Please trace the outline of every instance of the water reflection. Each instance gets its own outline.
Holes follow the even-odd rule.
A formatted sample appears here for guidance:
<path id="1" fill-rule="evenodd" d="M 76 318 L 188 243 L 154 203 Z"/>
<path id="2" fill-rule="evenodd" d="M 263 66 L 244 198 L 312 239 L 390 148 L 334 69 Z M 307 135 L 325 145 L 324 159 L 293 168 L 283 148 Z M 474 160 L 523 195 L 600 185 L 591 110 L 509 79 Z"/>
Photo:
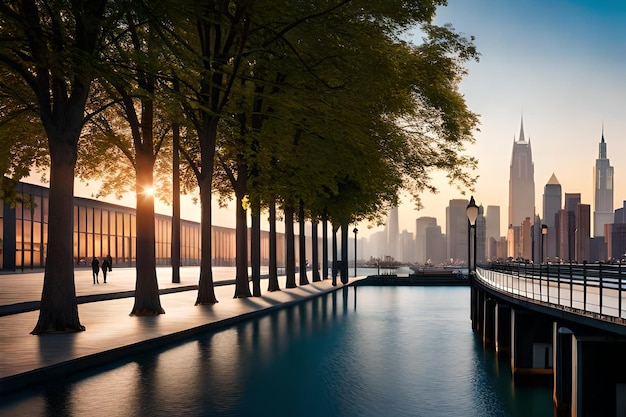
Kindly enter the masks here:
<path id="1" fill-rule="evenodd" d="M 514 386 L 507 362 L 499 361 L 491 350 L 485 349 L 472 332 L 468 318 L 469 296 L 467 288 L 385 288 L 342 288 L 335 292 L 214 333 L 203 334 L 189 341 L 123 362 L 15 396 L 0 407 L 0 414 L 38 416 L 77 415 L 138 416 L 205 415 L 228 416 L 269 415 L 274 416 L 378 416 L 383 415 L 406 416 L 493 416 L 552 415 L 550 389 Z"/>

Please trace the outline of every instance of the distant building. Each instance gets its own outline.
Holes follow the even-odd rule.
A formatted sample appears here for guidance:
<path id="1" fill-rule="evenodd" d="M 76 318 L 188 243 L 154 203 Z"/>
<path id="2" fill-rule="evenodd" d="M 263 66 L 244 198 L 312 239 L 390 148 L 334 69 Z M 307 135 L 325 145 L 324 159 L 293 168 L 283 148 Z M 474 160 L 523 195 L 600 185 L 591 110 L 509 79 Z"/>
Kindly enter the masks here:
<path id="1" fill-rule="evenodd" d="M 429 243 L 427 237 L 427 229 L 432 226 L 437 226 L 437 219 L 434 217 L 421 217 L 416 220 L 416 258 L 417 262 L 424 264 L 430 258 L 427 254 L 428 247 Z"/>
<path id="2" fill-rule="evenodd" d="M 606 225 L 607 233 L 605 237 L 607 240 L 607 251 L 610 258 L 619 260 L 626 256 L 626 223 L 618 223 Z"/>
<path id="3" fill-rule="evenodd" d="M 495 244 L 491 246 L 491 238 L 495 242 L 499 240 L 501 236 L 500 229 L 500 206 L 488 205 L 486 209 L 486 214 L 485 218 L 486 224 L 486 240 L 487 244 L 486 251 L 486 255 L 487 259 L 496 259 L 496 249 Z"/>
<path id="4" fill-rule="evenodd" d="M 568 243 L 568 257 L 563 259 L 571 260 L 575 260 L 576 252 L 576 240 L 575 242 L 576 234 L 578 206 L 581 202 L 581 193 L 565 193 L 564 198 L 564 206 L 565 210 L 568 214 L 568 226 L 566 232 Z"/>
<path id="5" fill-rule="evenodd" d="M 501 237 L 500 239 L 495 242 L 496 252 L 496 257 L 495 259 L 503 260 L 507 258 L 507 240 L 505 237 Z"/>
<path id="6" fill-rule="evenodd" d="M 445 235 L 442 235 L 440 226 L 436 225 L 430 225 L 425 229 L 426 241 L 426 263 L 429 263 L 433 265 L 437 265 L 446 261 L 446 246 Z"/>
<path id="7" fill-rule="evenodd" d="M 412 233 L 404 229 L 399 236 L 400 248 L 399 260 L 403 262 L 409 262 L 413 263 L 416 262 L 416 258 L 415 241 Z"/>
<path id="8" fill-rule="evenodd" d="M 544 187 L 543 202 L 543 215 L 542 224 L 544 224 L 548 227 L 547 232 L 544 238 L 544 242 L 545 248 L 544 253 L 545 257 L 553 258 L 557 256 L 557 232 L 556 227 L 557 215 L 562 206 L 562 191 L 561 186 L 554 173 L 553 173 L 548 182 Z"/>
<path id="9" fill-rule="evenodd" d="M 534 229 L 531 226 L 531 218 L 527 217 L 522 223 L 519 237 L 520 241 L 520 252 L 523 259 L 531 260 L 533 257 L 533 245 L 535 241 L 532 233 Z"/>
<path id="10" fill-rule="evenodd" d="M 399 247 L 400 240 L 399 237 L 399 212 L 398 207 L 393 207 L 389 212 L 386 227 L 387 244 L 385 254 L 383 255 L 393 257 L 394 259 L 398 259 L 400 254 Z"/>
<path id="11" fill-rule="evenodd" d="M 603 132 L 599 146 L 599 156 L 596 162 L 594 173 L 594 237 L 604 236 L 604 225 L 612 222 L 614 213 L 613 211 L 614 207 L 614 168 L 610 165 L 610 161 L 607 157 L 607 150 Z"/>
<path id="12" fill-rule="evenodd" d="M 622 259 L 626 254 L 626 201 L 623 201 L 623 207 L 615 210 L 613 224 L 605 224 L 605 239 L 607 246 L 607 257 L 614 259 Z"/>
<path id="13" fill-rule="evenodd" d="M 521 123 L 519 139 L 514 142 L 510 168 L 509 191 L 509 209 L 508 224 L 514 226 L 520 226 L 526 218 L 533 219 L 535 214 L 535 199 L 534 168 L 530 139 L 526 141 L 524 136 L 523 119 Z"/>
<path id="14" fill-rule="evenodd" d="M 484 264 L 487 258 L 486 253 L 487 244 L 486 231 L 486 220 L 484 214 L 484 209 L 481 204 L 479 207 L 479 212 L 478 216 L 476 220 L 476 258 L 477 264 Z"/>
<path id="15" fill-rule="evenodd" d="M 623 207 L 619 208 L 614 211 L 614 214 L 613 223 L 618 224 L 625 224 L 626 222 L 626 201 L 623 201 Z"/>
<path id="16" fill-rule="evenodd" d="M 446 209 L 446 225 L 447 247 L 447 258 L 456 261 L 463 261 L 467 262 L 468 250 L 467 242 L 468 238 L 468 219 L 466 213 L 466 209 L 469 201 L 464 199 L 454 199 L 449 201 L 449 205 Z"/>
<path id="17" fill-rule="evenodd" d="M 578 204 L 577 209 L 575 239 L 575 249 L 576 247 L 575 260 L 578 262 L 590 261 L 590 205 L 586 204 Z"/>
<path id="18" fill-rule="evenodd" d="M 516 259 L 520 258 L 522 256 L 520 250 L 520 242 L 521 226 L 509 226 L 506 240 L 507 242 L 507 257 L 511 258 Z"/>
<path id="19" fill-rule="evenodd" d="M 566 211 L 565 209 L 560 209 L 557 215 L 556 233 L 557 235 L 557 255 L 560 259 L 568 261 L 573 259 L 573 248 L 570 244 L 569 234 L 570 224 L 574 222 L 574 213 Z"/>

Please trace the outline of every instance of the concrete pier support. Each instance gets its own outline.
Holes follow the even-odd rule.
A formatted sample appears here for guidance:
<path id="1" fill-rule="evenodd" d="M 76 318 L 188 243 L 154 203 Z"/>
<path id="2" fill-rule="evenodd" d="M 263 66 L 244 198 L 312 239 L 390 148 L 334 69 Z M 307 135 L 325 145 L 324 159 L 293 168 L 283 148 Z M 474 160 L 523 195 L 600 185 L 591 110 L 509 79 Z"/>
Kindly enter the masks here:
<path id="1" fill-rule="evenodd" d="M 472 298 L 470 307 L 472 310 L 471 317 L 472 315 L 472 330 L 482 336 L 483 332 L 484 322 L 484 304 L 486 297 L 484 292 L 476 288 L 472 288 L 471 296 Z"/>
<path id="2" fill-rule="evenodd" d="M 511 307 L 505 304 L 497 303 L 495 310 L 495 349 L 498 355 L 502 356 L 510 353 L 511 349 Z"/>
<path id="3" fill-rule="evenodd" d="M 495 300 L 487 297 L 484 301 L 483 306 L 484 311 L 483 318 L 484 319 L 482 333 L 483 344 L 487 346 L 491 346 L 495 345 L 495 338 L 496 308 L 497 304 Z"/>
<path id="4" fill-rule="evenodd" d="M 626 347 L 626 341 L 607 337 L 582 337 L 572 334 L 572 393 L 571 416 L 575 417 L 595 415 L 602 416 L 626 416 L 626 359 L 624 355 Z"/>
<path id="5" fill-rule="evenodd" d="M 553 322 L 553 399 L 556 416 L 566 416 L 571 415 L 572 381 L 572 331 L 568 328 L 559 326 L 559 323 Z"/>
<path id="6" fill-rule="evenodd" d="M 552 345 L 552 321 L 544 316 L 521 310 L 512 309 L 511 314 L 511 367 L 514 378 L 523 375 L 552 375 L 552 364 L 553 360 Z"/>

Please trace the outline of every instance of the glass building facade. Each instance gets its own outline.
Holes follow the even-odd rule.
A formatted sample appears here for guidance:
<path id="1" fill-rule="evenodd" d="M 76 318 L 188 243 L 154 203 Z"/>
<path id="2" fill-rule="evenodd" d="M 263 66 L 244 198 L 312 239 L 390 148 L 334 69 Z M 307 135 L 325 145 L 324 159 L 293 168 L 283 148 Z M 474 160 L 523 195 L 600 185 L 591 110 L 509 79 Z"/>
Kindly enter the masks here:
<path id="1" fill-rule="evenodd" d="M 134 266 L 136 261 L 136 218 L 135 209 L 94 200 L 74 197 L 73 255 L 75 266 L 88 266 L 92 257 L 100 258 L 109 255 L 113 258 L 114 265 L 127 266 Z M 48 188 L 20 182 L 16 189 L 19 202 L 14 208 L 0 200 L 0 270 L 36 269 L 45 267 L 46 245 L 48 238 Z M 235 239 L 235 229 L 212 226 L 212 248 L 213 266 L 234 266 L 236 253 Z M 200 223 L 181 219 L 181 266 L 200 265 L 201 232 Z M 172 217 L 160 214 L 155 214 L 155 248 L 157 265 L 169 265 L 171 257 L 172 227 Z M 261 239 L 261 256 L 263 265 L 269 263 L 269 233 L 262 230 Z M 278 234 L 277 241 L 278 266 L 284 266 L 284 234 Z"/>

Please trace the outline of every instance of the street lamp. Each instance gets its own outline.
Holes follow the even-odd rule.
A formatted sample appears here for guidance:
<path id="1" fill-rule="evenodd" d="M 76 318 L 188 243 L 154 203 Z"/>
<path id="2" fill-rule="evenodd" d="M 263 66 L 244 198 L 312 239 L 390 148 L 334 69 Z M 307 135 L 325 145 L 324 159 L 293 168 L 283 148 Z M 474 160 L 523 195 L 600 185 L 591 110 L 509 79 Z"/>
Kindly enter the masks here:
<path id="1" fill-rule="evenodd" d="M 479 209 L 475 202 L 474 198 L 475 197 L 471 196 L 470 201 L 466 209 L 466 213 L 468 220 L 468 277 L 476 266 L 476 220 L 478 216 Z M 472 229 L 474 229 L 473 237 L 474 255 L 474 259 L 473 264 L 474 265 L 470 266 L 471 252 L 471 242 L 470 235 Z"/>
<path id="2" fill-rule="evenodd" d="M 354 246 L 355 250 L 354 269 L 354 276 L 356 279 L 357 273 L 357 236 L 358 230 L 356 227 L 353 229 L 354 237 Z"/>
<path id="3" fill-rule="evenodd" d="M 542 224 L 541 227 L 541 251 L 540 262 L 543 263 L 544 247 L 544 238 L 545 236 L 548 232 L 548 226 L 544 224 Z"/>

